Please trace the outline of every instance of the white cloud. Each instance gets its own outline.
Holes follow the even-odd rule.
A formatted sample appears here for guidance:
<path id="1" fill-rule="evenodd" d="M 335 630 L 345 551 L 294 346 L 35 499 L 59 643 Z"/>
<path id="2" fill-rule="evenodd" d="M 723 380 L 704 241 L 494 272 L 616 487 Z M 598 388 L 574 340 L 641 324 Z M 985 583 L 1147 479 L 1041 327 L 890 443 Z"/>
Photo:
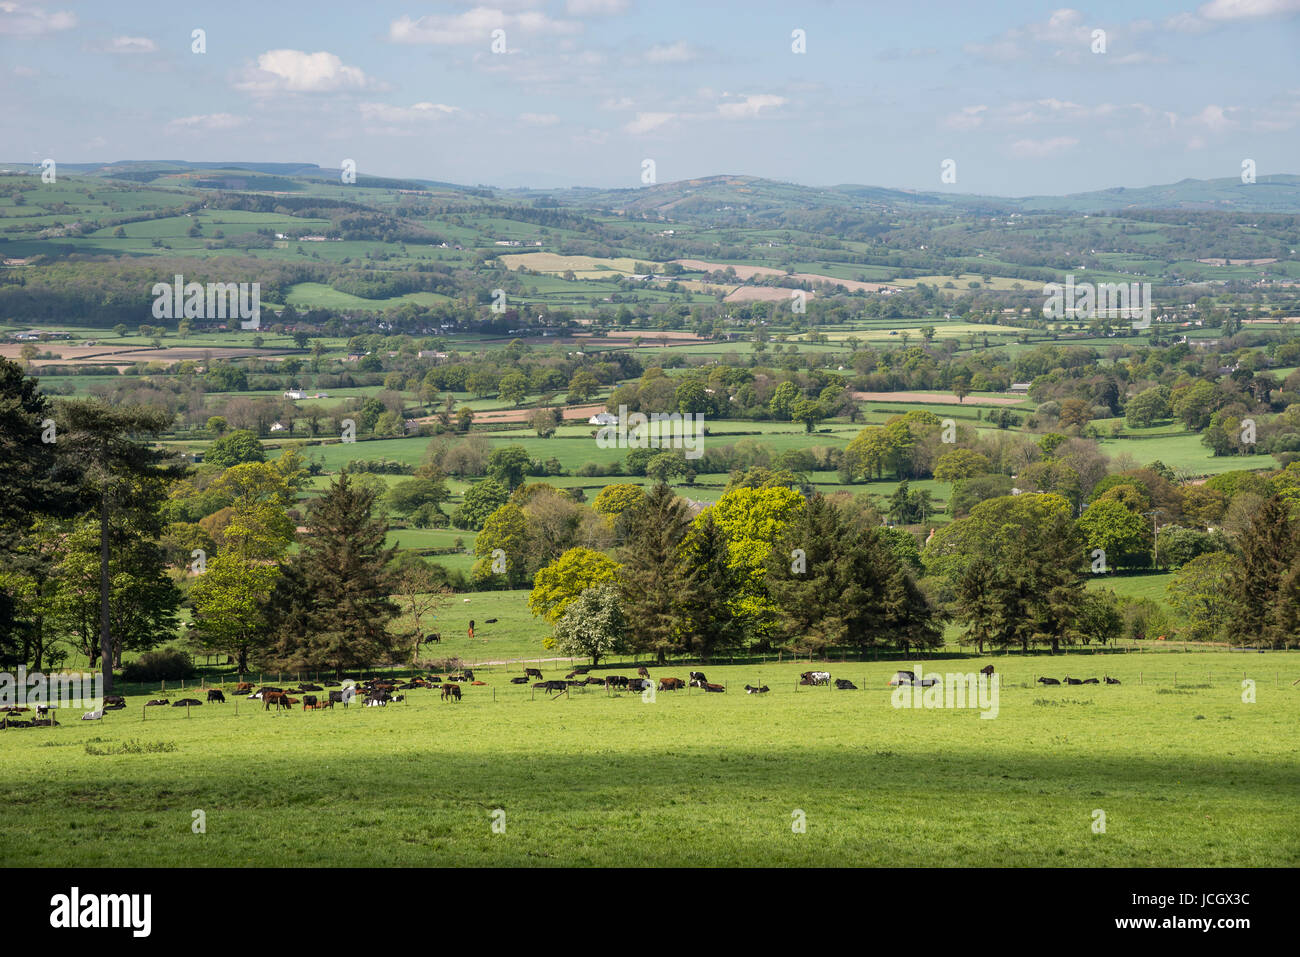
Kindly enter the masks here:
<path id="1" fill-rule="evenodd" d="M 109 40 L 105 47 L 105 52 L 123 54 L 153 53 L 158 50 L 154 40 L 144 37 L 117 36 Z"/>
<path id="2" fill-rule="evenodd" d="M 1056 137 L 1048 139 L 1022 139 L 1015 142 L 1011 145 L 1011 153 L 1015 156 L 1022 158 L 1046 158 L 1066 151 L 1078 145 L 1079 139 L 1072 137 Z"/>
<path id="3" fill-rule="evenodd" d="M 566 7 L 566 12 L 574 16 L 605 15 L 621 14 L 627 11 L 630 6 L 629 0 L 567 0 Z"/>
<path id="4" fill-rule="evenodd" d="M 718 107 L 718 113 L 721 117 L 730 119 L 756 117 L 762 109 L 779 107 L 787 102 L 787 98 L 771 94 L 749 94 L 742 97 L 738 102 L 723 102 Z"/>
<path id="5" fill-rule="evenodd" d="M 943 120 L 943 125 L 949 129 L 967 131 L 979 128 L 983 123 L 984 119 L 983 114 L 988 111 L 987 105 L 977 105 L 964 107 L 956 113 L 951 114 Z"/>
<path id="6" fill-rule="evenodd" d="M 50 12 L 31 4 L 16 2 L 12 0 L 0 0 L 0 34 L 31 36 L 71 29 L 78 24 L 77 16 L 68 11 Z"/>
<path id="7" fill-rule="evenodd" d="M 544 13 L 535 11 L 508 13 L 498 8 L 476 7 L 463 13 L 452 15 L 427 15 L 414 19 L 405 15 L 390 23 L 389 37 L 393 42 L 416 44 L 451 45 L 465 45 L 478 44 L 487 47 L 492 43 L 492 31 L 499 29 L 506 31 L 506 42 L 510 44 L 510 32 L 515 31 L 528 35 L 565 35 L 580 32 L 583 27 L 577 22 L 551 18 Z"/>
<path id="8" fill-rule="evenodd" d="M 636 118 L 624 125 L 623 130 L 629 134 L 638 135 L 650 132 L 677 118 L 677 114 L 669 112 L 641 112 L 636 114 Z"/>
<path id="9" fill-rule="evenodd" d="M 287 91 L 292 92 L 324 92 L 371 89 L 382 86 L 358 68 L 345 65 L 337 55 L 323 51 L 312 53 L 288 49 L 266 51 L 258 57 L 256 67 L 249 67 L 245 72 L 244 79 L 235 84 L 238 88 L 253 92 Z"/>
<path id="10" fill-rule="evenodd" d="M 650 63 L 674 63 L 687 62 L 698 58 L 698 52 L 685 41 L 679 41 L 672 44 L 662 44 L 651 47 L 645 54 L 645 60 Z"/>
<path id="11" fill-rule="evenodd" d="M 202 130 L 221 130 L 237 128 L 248 123 L 246 118 L 227 113 L 216 113 L 212 114 L 201 114 L 178 118 L 170 121 L 169 126 L 179 129 Z"/>
<path id="12" fill-rule="evenodd" d="M 462 111 L 457 107 L 424 101 L 405 107 L 373 102 L 361 103 L 359 107 L 363 120 L 373 123 L 380 123 L 392 126 L 408 126 L 413 124 L 434 121 Z"/>
<path id="13" fill-rule="evenodd" d="M 553 126 L 560 122 L 560 117 L 553 113 L 523 113 L 518 116 L 519 121 L 525 124 L 535 126 Z"/>
<path id="14" fill-rule="evenodd" d="M 632 109 L 634 102 L 630 97 L 624 97 L 616 98 L 610 97 L 602 101 L 599 105 L 599 109 L 607 111 L 626 111 Z"/>
<path id="15" fill-rule="evenodd" d="M 1233 20 L 1256 19 L 1300 13 L 1300 0 L 1213 0 L 1199 7 L 1198 14 L 1208 20 L 1227 21 Z"/>

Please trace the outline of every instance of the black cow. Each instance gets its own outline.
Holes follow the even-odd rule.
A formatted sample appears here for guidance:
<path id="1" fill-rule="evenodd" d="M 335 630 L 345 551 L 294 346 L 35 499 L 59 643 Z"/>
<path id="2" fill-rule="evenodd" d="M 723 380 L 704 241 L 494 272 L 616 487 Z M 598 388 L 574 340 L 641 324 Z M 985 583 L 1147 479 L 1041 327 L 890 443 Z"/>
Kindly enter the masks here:
<path id="1" fill-rule="evenodd" d="M 857 690 L 857 686 L 847 679 L 835 679 L 834 685 L 837 690 Z"/>
<path id="2" fill-rule="evenodd" d="M 746 684 L 745 689 L 748 694 L 761 694 L 768 693 L 770 689 L 767 686 L 755 687 Z"/>
<path id="3" fill-rule="evenodd" d="M 146 707 L 151 706 L 165 706 L 169 704 L 169 699 L 164 698 L 160 699 L 157 699 L 146 702 Z"/>
<path id="4" fill-rule="evenodd" d="M 117 710 L 125 708 L 126 704 L 124 697 L 113 695 L 104 696 L 102 710 Z"/>
<path id="5" fill-rule="evenodd" d="M 629 679 L 628 686 L 629 691 L 644 691 L 654 687 L 654 682 L 650 679 L 644 678 Z"/>
<path id="6" fill-rule="evenodd" d="M 1097 684 L 1099 683 L 1098 679 L 1094 677 L 1094 678 L 1085 679 L 1080 683 L 1085 684 Z"/>
<path id="7" fill-rule="evenodd" d="M 605 678 L 606 687 L 627 688 L 629 684 L 629 677 L 618 675 L 610 675 Z"/>
<path id="8" fill-rule="evenodd" d="M 540 669 L 525 667 L 525 678 L 536 678 L 539 680 L 543 680 L 543 676 Z"/>
<path id="9" fill-rule="evenodd" d="M 203 703 L 196 699 L 180 699 L 172 704 L 173 707 L 190 706 L 199 706 Z"/>
<path id="10" fill-rule="evenodd" d="M 533 685 L 533 688 L 550 692 L 566 691 L 568 686 L 564 680 L 545 680 L 547 681 L 538 682 Z"/>
<path id="11" fill-rule="evenodd" d="M 980 674 L 991 677 L 995 672 L 994 666 L 991 663 L 980 670 Z"/>
<path id="12" fill-rule="evenodd" d="M 207 693 L 207 699 L 209 703 L 215 702 L 220 703 L 226 703 L 226 700 L 222 691 L 218 689 L 209 689 Z"/>
<path id="13" fill-rule="evenodd" d="M 494 618 L 485 620 L 485 624 L 493 624 L 497 623 L 500 619 Z"/>
<path id="14" fill-rule="evenodd" d="M 703 672 L 690 671 L 689 674 L 689 678 L 692 686 L 698 687 L 701 685 L 696 682 L 702 683 L 700 684 L 707 682 L 707 678 Z"/>
<path id="15" fill-rule="evenodd" d="M 1045 677 L 1039 677 L 1036 682 L 1046 685 L 1060 685 L 1061 682 L 1057 679 Z"/>
<path id="16" fill-rule="evenodd" d="M 1063 679 L 1066 685 L 1079 685 L 1085 683 L 1081 680 L 1071 678 L 1067 676 Z"/>
<path id="17" fill-rule="evenodd" d="M 1105 683 L 1109 685 L 1117 685 L 1121 683 L 1119 679 L 1115 679 L 1109 676 L 1105 676 Z"/>
<path id="18" fill-rule="evenodd" d="M 514 677 L 510 679 L 511 683 L 518 684 L 524 684 L 528 683 L 529 679 L 527 676 L 520 676 L 518 677 Z"/>

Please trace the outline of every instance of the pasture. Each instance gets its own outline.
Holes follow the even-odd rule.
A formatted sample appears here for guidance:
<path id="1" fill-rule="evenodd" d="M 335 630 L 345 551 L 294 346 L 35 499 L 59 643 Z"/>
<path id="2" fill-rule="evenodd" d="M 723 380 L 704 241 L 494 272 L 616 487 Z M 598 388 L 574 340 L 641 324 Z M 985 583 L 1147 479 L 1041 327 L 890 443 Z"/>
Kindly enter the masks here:
<path id="1" fill-rule="evenodd" d="M 807 663 L 702 667 L 727 693 L 658 692 L 653 700 L 594 687 L 554 699 L 509 681 L 521 665 L 475 670 L 486 686 L 466 687 L 462 703 L 442 703 L 436 691 L 417 690 L 388 707 L 274 713 L 249 700 L 184 709 L 143 707 L 143 694 L 96 723 L 61 713 L 59 728 L 0 731 L 0 860 L 57 866 L 692 865 L 733 866 L 1295 866 L 1300 860 L 1294 805 L 1300 774 L 1295 728 L 1300 715 L 1300 656 L 1209 652 L 818 664 L 863 690 L 797 687 Z M 997 718 L 982 720 L 977 710 L 895 709 L 886 682 L 898 666 L 970 672 L 990 660 L 1004 674 Z M 1030 684 L 1037 674 L 1088 676 L 1119 676 L 1123 684 L 1045 687 Z M 1257 702 L 1242 703 L 1242 672 L 1257 679 Z M 206 834 L 191 832 L 192 811 L 206 812 Z M 505 811 L 505 833 L 491 830 L 495 809 Z M 767 695 L 745 695 L 745 683 L 771 686 Z M 796 810 L 806 815 L 806 834 L 791 829 Z M 1093 833 L 1096 810 L 1105 811 L 1106 833 Z M 650 673 L 686 677 L 687 668 L 671 666 Z"/>

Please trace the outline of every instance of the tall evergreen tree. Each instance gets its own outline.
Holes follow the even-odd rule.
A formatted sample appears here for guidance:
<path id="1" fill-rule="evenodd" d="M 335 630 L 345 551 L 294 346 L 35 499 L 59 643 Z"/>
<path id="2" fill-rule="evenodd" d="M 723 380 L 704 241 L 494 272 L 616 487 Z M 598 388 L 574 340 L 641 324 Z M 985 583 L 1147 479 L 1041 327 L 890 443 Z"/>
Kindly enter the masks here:
<path id="1" fill-rule="evenodd" d="M 147 543 L 157 540 L 162 531 L 161 505 L 169 484 L 184 475 L 184 467 L 171 461 L 170 453 L 148 444 L 148 438 L 166 429 L 172 419 L 167 412 L 145 406 L 115 407 L 95 400 L 61 403 L 56 441 L 61 456 L 79 464 L 83 470 L 83 493 L 97 505 L 100 539 L 100 642 L 105 692 L 113 691 L 112 665 L 123 644 L 112 639 L 113 593 L 110 570 L 112 553 L 135 552 L 145 568 L 153 561 L 141 553 Z"/>
<path id="2" fill-rule="evenodd" d="M 340 677 L 345 669 L 375 666 L 400 653 L 402 641 L 387 625 L 401 611 L 390 598 L 392 586 L 389 564 L 397 549 L 384 547 L 388 524 L 372 516 L 375 491 L 357 484 L 345 472 L 311 505 L 300 552 L 283 567 L 270 603 L 268 620 L 275 636 L 271 656 L 285 667 L 300 670 L 330 670 Z"/>
<path id="3" fill-rule="evenodd" d="M 706 661 L 714 654 L 722 650 L 739 646 L 744 640 L 744 626 L 731 605 L 731 600 L 740 588 L 740 573 L 731 565 L 727 535 L 707 511 L 698 523 L 693 526 L 682 543 L 680 563 L 677 568 L 673 616 L 681 649 Z"/>
<path id="4" fill-rule="evenodd" d="M 1293 568 L 1300 558 L 1297 525 L 1290 518 L 1286 501 L 1275 495 L 1262 504 L 1245 534 L 1239 539 L 1240 559 L 1228 577 L 1227 590 L 1235 606 L 1235 614 L 1229 619 L 1228 632 L 1232 639 L 1243 644 L 1265 647 L 1280 647 L 1295 634 L 1291 624 L 1295 616 Z"/>
<path id="5" fill-rule="evenodd" d="M 622 550 L 621 590 L 628 629 L 628 645 L 633 652 L 655 654 L 662 663 L 668 653 L 680 651 L 673 610 L 681 544 L 689 530 L 690 518 L 686 504 L 664 484 L 657 484 L 637 507 L 637 515 L 629 530 L 629 537 Z"/>

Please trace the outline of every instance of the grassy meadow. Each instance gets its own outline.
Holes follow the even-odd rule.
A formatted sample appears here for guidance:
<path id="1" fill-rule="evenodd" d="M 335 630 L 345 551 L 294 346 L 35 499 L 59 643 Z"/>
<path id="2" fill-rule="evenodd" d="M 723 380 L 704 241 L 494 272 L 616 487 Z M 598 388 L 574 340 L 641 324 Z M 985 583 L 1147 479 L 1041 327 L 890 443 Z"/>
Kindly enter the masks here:
<path id="1" fill-rule="evenodd" d="M 258 701 L 144 710 L 142 693 L 98 722 L 81 722 L 69 711 L 58 728 L 0 731 L 0 860 L 57 866 L 604 865 L 822 866 L 1295 866 L 1300 860 L 1294 801 L 1300 782 L 1300 746 L 1294 734 L 1300 715 L 1300 655 L 1205 652 L 818 664 L 862 690 L 797 687 L 805 662 L 702 666 L 728 693 L 659 692 L 652 701 L 595 687 L 556 699 L 508 681 L 521 665 L 475 669 L 484 686 L 466 687 L 463 703 L 443 704 L 435 691 L 418 690 L 387 707 L 266 713 Z M 979 710 L 894 708 L 887 680 L 898 666 L 970 672 L 991 660 L 1003 676 L 996 719 L 981 719 Z M 1123 684 L 1043 687 L 1031 683 L 1037 675 L 1118 676 Z M 1242 673 L 1257 680 L 1256 703 L 1242 703 Z M 192 833 L 194 810 L 206 815 L 206 834 Z M 771 686 L 767 696 L 744 695 L 745 683 Z M 686 666 L 651 669 L 652 673 L 686 677 Z M 491 830 L 495 810 L 504 810 L 505 833 Z M 805 815 L 806 833 L 793 831 L 796 810 Z M 1093 833 L 1097 810 L 1105 813 L 1105 833 Z"/>

